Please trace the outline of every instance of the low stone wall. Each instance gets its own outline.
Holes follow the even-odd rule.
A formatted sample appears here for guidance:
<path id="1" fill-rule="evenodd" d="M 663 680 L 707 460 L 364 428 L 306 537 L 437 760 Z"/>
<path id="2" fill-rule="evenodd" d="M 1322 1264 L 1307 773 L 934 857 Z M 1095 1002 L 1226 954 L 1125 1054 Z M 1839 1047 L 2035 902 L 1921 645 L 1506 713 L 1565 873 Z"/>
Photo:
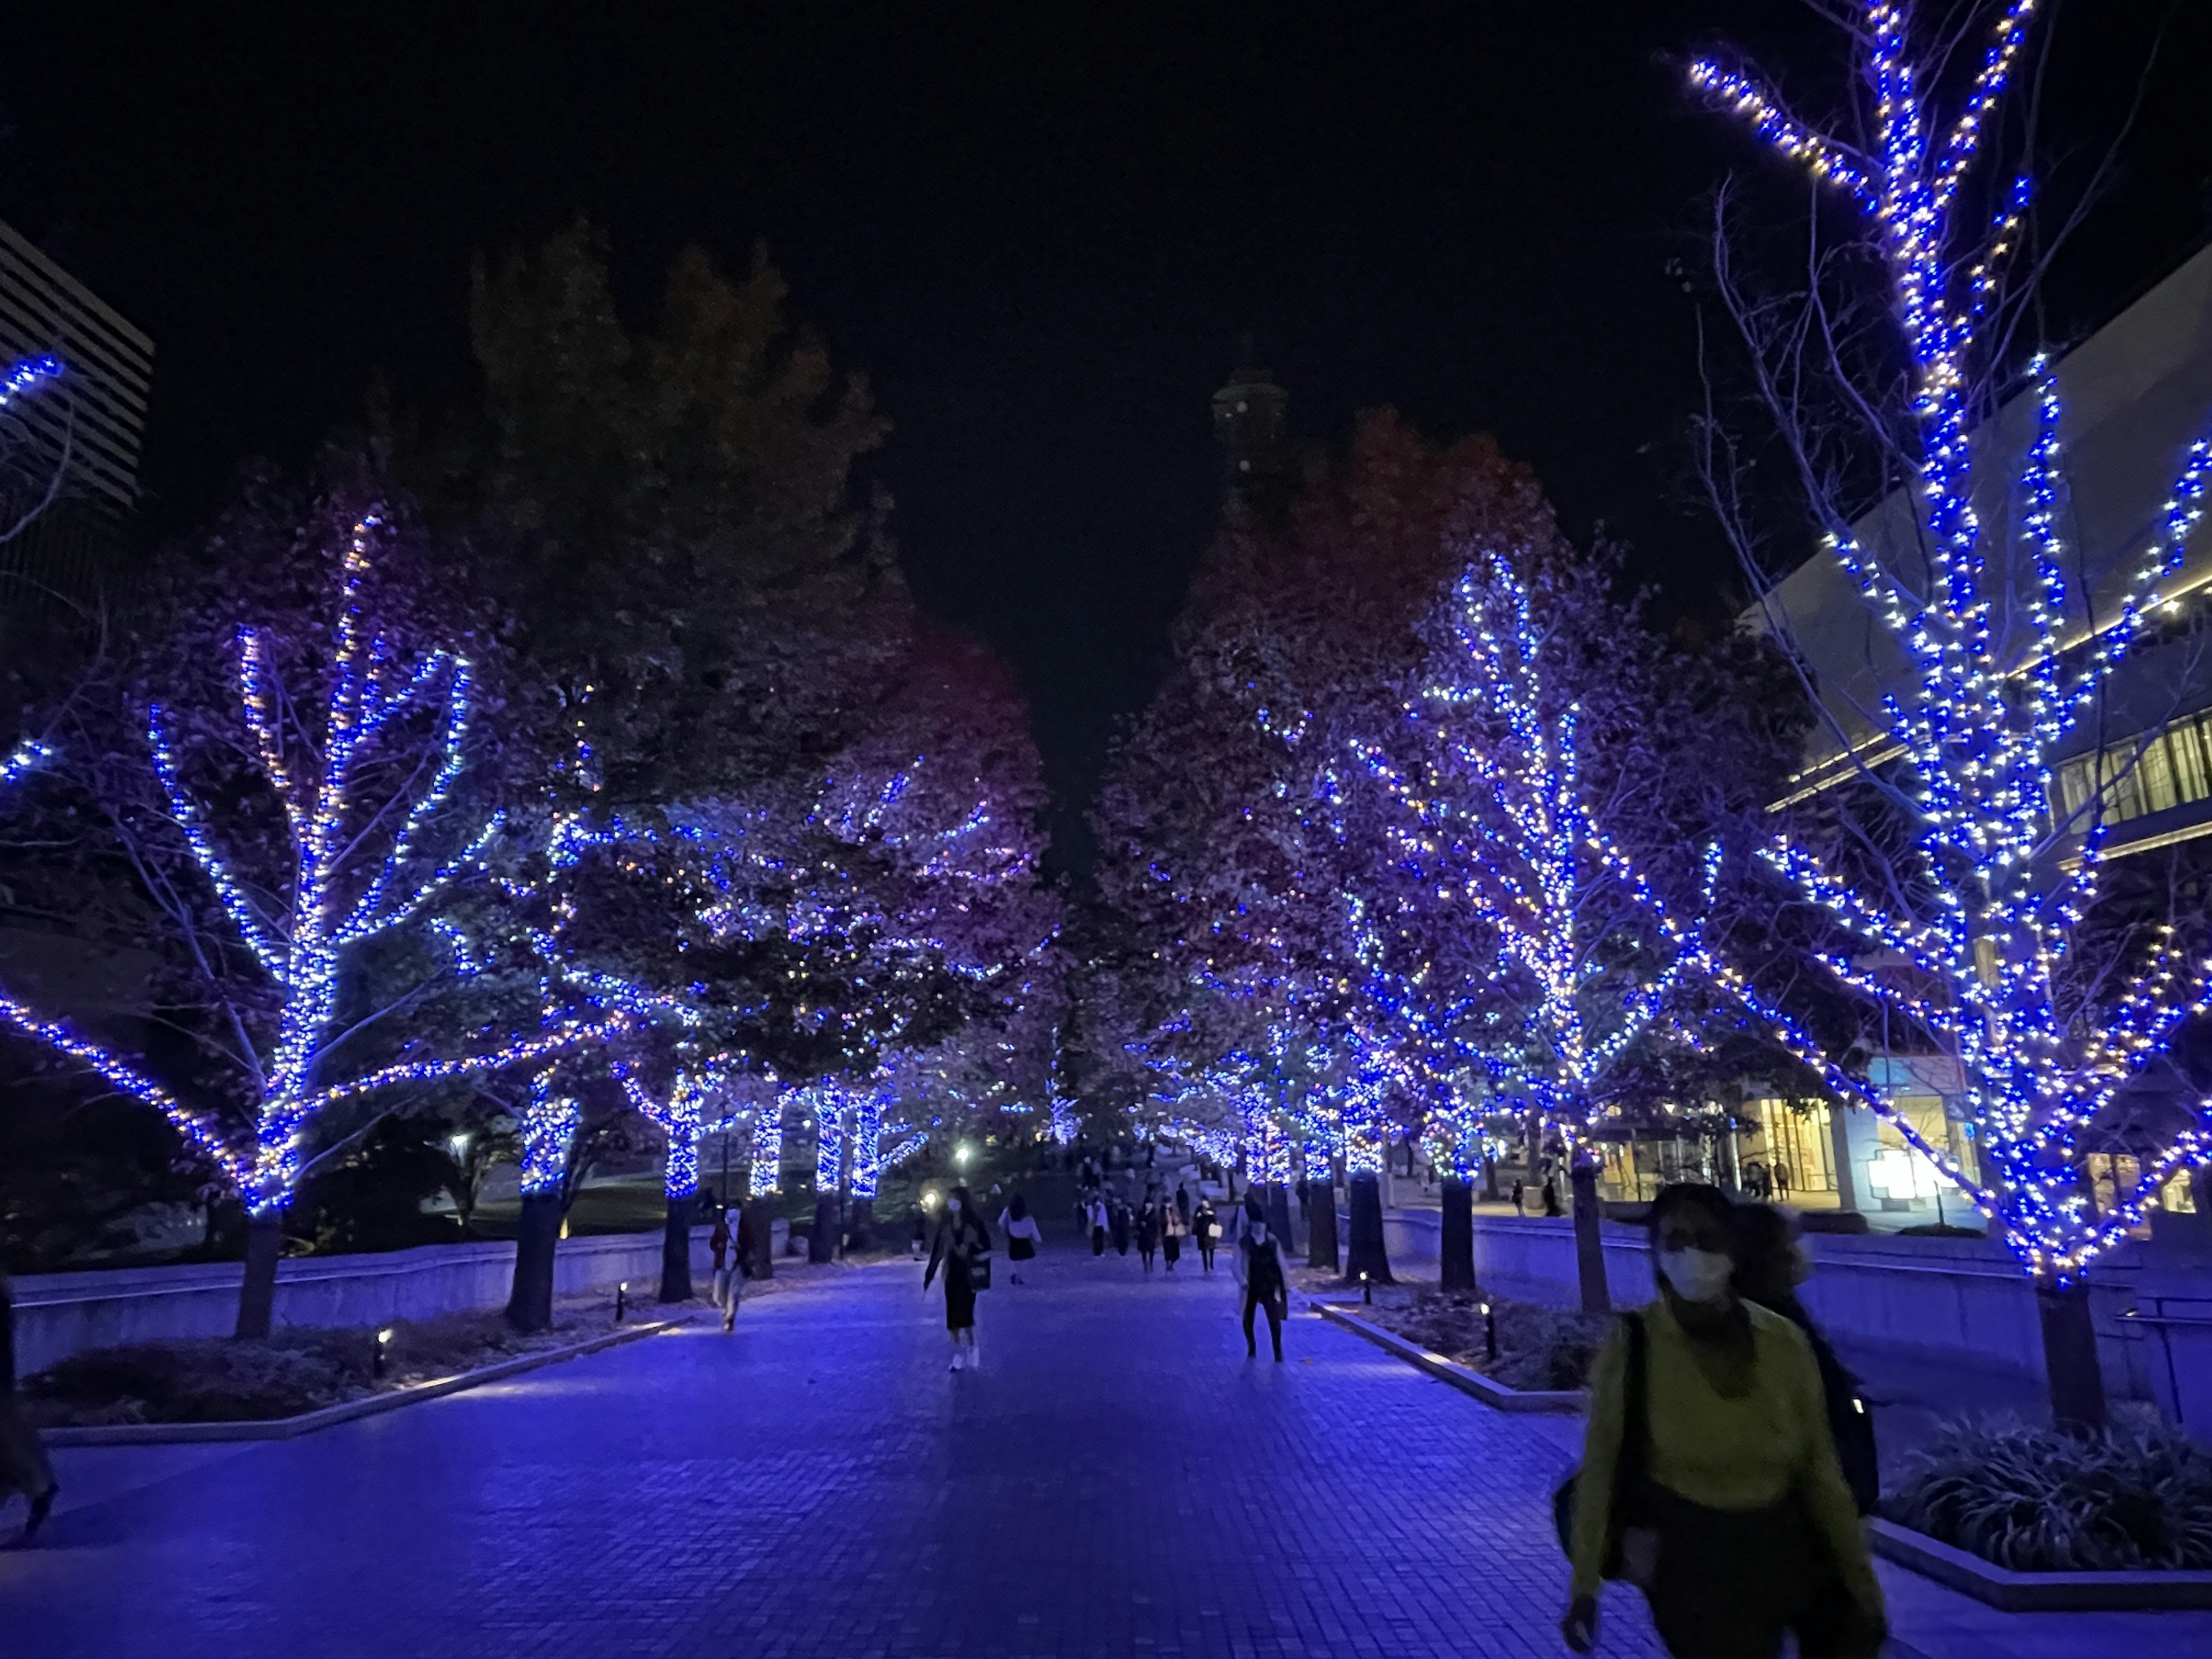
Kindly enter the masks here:
<path id="1" fill-rule="evenodd" d="M 2039 1393 L 2044 1377 L 2040 1322 L 2032 1285 L 2008 1252 L 1990 1240 L 1812 1233 L 1803 1240 L 1814 1269 L 1802 1292 L 1808 1308 L 1844 1354 L 1917 1361 L 1935 1369 L 1999 1374 L 2012 1390 Z M 2201 1307 L 2212 1305 L 2212 1263 L 2129 1246 L 2115 1251 L 2090 1276 L 2108 1393 L 2117 1399 L 2156 1401 L 2175 1421 L 2212 1426 L 2212 1401 L 2189 1410 L 2188 1364 L 2173 1359 Z M 1555 1306 L 1574 1306 L 1579 1294 L 1572 1225 L 1570 1219 L 1476 1214 L 1473 1221 L 1479 1282 L 1506 1296 Z M 1641 1230 L 1608 1222 L 1603 1232 L 1608 1283 L 1616 1306 L 1634 1306 L 1656 1294 L 1648 1243 Z M 1431 1275 L 1440 1254 L 1440 1212 L 1415 1209 L 1387 1212 L 1384 1229 L 1393 1262 Z"/>
<path id="2" fill-rule="evenodd" d="M 243 1264 L 219 1263 L 29 1276 L 15 1280 L 17 1369 L 26 1376 L 81 1350 L 162 1339 L 228 1335 L 234 1327 Z M 310 1328 L 361 1327 L 505 1305 L 511 1286 L 514 1244 L 495 1243 L 428 1246 L 382 1254 L 293 1258 L 280 1263 L 275 1308 L 276 1324 Z M 655 1231 L 575 1238 L 561 1243 L 556 1256 L 556 1292 L 562 1297 L 609 1290 L 623 1281 L 648 1299 L 659 1285 L 663 1234 Z M 693 1272 L 702 1286 L 712 1260 L 703 1226 L 693 1233 Z"/>

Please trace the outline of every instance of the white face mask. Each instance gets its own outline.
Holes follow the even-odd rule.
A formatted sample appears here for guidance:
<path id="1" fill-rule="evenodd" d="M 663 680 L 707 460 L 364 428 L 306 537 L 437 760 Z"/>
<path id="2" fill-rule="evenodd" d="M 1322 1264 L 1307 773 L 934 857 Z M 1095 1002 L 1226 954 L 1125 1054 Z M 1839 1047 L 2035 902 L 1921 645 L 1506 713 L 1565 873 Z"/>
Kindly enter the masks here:
<path id="1" fill-rule="evenodd" d="M 1691 1303 L 1709 1304 L 1722 1301 L 1728 1293 L 1734 1270 L 1734 1261 L 1725 1253 L 1687 1249 L 1660 1252 L 1656 1264 L 1666 1281 L 1677 1295 Z"/>

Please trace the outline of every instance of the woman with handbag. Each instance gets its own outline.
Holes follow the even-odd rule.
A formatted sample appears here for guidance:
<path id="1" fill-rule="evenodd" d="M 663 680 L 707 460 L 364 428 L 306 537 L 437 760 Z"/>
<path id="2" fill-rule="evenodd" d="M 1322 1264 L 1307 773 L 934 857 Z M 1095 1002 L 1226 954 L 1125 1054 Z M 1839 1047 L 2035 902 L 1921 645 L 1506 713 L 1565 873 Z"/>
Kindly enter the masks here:
<path id="1" fill-rule="evenodd" d="M 1571 1601 L 1561 1629 L 1570 1648 L 1588 1654 L 1595 1642 L 1600 1579 L 1622 1577 L 1643 1587 L 1660 1637 L 1676 1659 L 1776 1659 L 1787 1629 L 1809 1626 L 1814 1609 L 1824 1610 L 1819 1651 L 1838 1659 L 1873 1659 L 1886 1634 L 1882 1600 L 1860 1522 L 1829 1433 L 1820 1373 L 1804 1337 L 1790 1321 L 1739 1297 L 1734 1286 L 1739 1239 L 1732 1204 L 1716 1187 L 1681 1182 L 1662 1189 L 1647 1214 L 1660 1298 L 1624 1322 L 1596 1358 L 1583 1462 L 1571 1492 Z"/>
<path id="2" fill-rule="evenodd" d="M 1162 1206 L 1162 1252 L 1167 1273 L 1174 1274 L 1180 1255 L 1183 1239 L 1188 1231 L 1188 1220 L 1181 1205 L 1171 1201 Z"/>
<path id="3" fill-rule="evenodd" d="M 925 1294 L 941 1266 L 944 1271 L 946 1323 L 954 1352 L 948 1370 L 979 1369 L 975 1327 L 976 1291 L 988 1286 L 991 1237 L 966 1188 L 960 1185 L 947 1194 L 945 1218 L 939 1226 L 924 1280 Z"/>
<path id="4" fill-rule="evenodd" d="M 1201 1195 L 1193 1214 L 1192 1231 L 1200 1255 L 1203 1272 L 1208 1275 L 1212 1272 L 1221 1231 L 1219 1222 L 1209 1200 Z"/>
<path id="5" fill-rule="evenodd" d="M 1000 1226 L 1006 1237 L 1010 1265 L 1009 1285 L 1023 1284 L 1019 1264 L 1035 1258 L 1042 1237 L 1037 1220 L 1029 1213 L 1024 1196 L 1016 1192 L 999 1218 Z"/>

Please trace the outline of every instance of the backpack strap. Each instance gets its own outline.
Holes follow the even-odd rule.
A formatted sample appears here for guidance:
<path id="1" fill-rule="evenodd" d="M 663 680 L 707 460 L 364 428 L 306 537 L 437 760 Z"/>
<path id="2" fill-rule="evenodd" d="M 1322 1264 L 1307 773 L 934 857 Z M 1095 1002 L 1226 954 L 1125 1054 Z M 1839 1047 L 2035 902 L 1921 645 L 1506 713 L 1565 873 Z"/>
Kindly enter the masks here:
<path id="1" fill-rule="evenodd" d="M 1639 1497 L 1649 1481 L 1650 1430 L 1648 1401 L 1648 1334 L 1640 1312 L 1624 1315 L 1628 1348 L 1622 1438 L 1613 1486 L 1616 1493 Z"/>

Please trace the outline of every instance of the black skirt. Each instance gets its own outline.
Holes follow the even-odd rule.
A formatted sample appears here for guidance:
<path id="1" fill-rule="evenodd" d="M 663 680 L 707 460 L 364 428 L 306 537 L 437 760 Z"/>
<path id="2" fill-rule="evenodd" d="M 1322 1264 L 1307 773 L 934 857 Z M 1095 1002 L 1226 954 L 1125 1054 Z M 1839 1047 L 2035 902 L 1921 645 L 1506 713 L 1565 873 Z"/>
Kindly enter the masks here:
<path id="1" fill-rule="evenodd" d="M 1036 1255 L 1036 1249 L 1034 1243 L 1027 1238 L 1019 1237 L 1010 1237 L 1008 1243 L 1009 1259 L 1017 1261 L 1030 1260 Z"/>

